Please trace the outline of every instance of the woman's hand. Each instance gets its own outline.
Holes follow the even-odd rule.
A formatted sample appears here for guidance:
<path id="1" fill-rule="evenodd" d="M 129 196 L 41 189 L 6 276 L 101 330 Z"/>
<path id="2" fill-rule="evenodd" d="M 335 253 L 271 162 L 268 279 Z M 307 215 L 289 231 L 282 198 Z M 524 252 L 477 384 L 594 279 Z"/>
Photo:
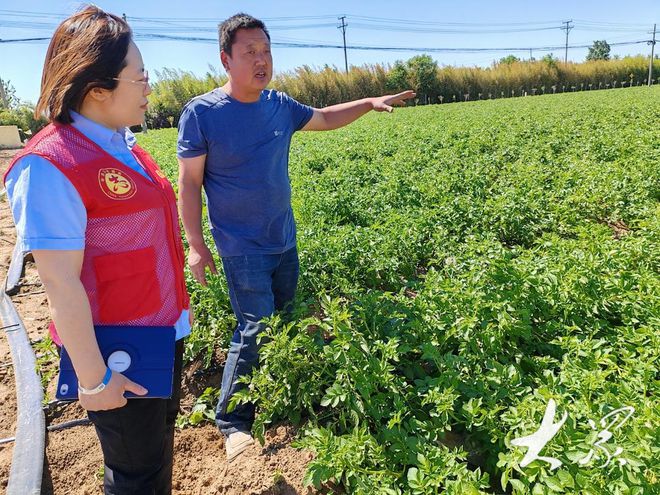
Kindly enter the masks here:
<path id="1" fill-rule="evenodd" d="M 127 403 L 127 399 L 123 396 L 125 392 L 131 392 L 137 395 L 144 395 L 148 392 L 144 387 L 130 380 L 120 373 L 112 372 L 111 378 L 108 384 L 102 391 L 94 395 L 79 393 L 79 401 L 81 406 L 88 411 L 94 411 L 109 410 L 123 407 Z"/>
<path id="2" fill-rule="evenodd" d="M 80 276 L 83 258 L 83 250 L 33 250 L 33 255 L 48 298 L 51 312 L 59 335 L 70 357 L 80 384 L 86 388 L 94 388 L 102 381 L 107 369 L 96 340 L 88 297 L 80 280 Z M 79 399 L 82 407 L 92 411 L 114 409 L 126 404 L 124 393 L 128 391 L 140 395 L 146 394 L 147 390 L 118 373 L 113 372 L 110 380 L 104 390 L 97 394 L 92 395 L 79 393 Z"/>

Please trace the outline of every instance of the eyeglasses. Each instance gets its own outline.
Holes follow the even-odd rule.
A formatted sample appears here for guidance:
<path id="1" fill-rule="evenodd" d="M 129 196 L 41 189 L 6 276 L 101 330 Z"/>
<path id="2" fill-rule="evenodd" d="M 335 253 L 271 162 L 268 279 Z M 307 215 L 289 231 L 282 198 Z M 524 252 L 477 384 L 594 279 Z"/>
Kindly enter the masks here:
<path id="1" fill-rule="evenodd" d="M 146 69 L 143 73 L 143 79 L 139 80 L 134 80 L 123 78 L 119 78 L 115 77 L 110 79 L 117 81 L 123 81 L 136 84 L 140 84 L 144 86 L 145 90 L 147 85 L 149 85 L 149 75 L 147 70 Z"/>

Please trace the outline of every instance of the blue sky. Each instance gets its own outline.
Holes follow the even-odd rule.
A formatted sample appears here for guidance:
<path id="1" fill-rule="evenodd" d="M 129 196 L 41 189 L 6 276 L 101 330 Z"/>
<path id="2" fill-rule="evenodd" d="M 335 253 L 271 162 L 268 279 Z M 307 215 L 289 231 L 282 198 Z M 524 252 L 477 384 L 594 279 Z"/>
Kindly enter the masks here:
<path id="1" fill-rule="evenodd" d="M 97 0 L 97 5 L 115 14 L 126 14 L 138 38 L 137 43 L 152 75 L 164 67 L 188 70 L 201 75 L 211 66 L 219 68 L 218 43 L 145 39 L 145 36 L 162 35 L 216 39 L 215 24 L 240 10 L 266 20 L 273 43 L 341 45 L 342 39 L 337 17 L 345 14 L 347 44 L 355 46 L 432 48 L 504 48 L 564 46 L 565 32 L 560 29 L 562 21 L 573 20 L 574 27 L 569 33 L 569 45 L 588 45 L 600 38 L 611 43 L 648 40 L 654 23 L 660 23 L 660 0 L 553 1 L 547 2 L 473 0 L 468 2 L 419 0 L 411 2 L 339 0 L 327 1 L 233 1 L 188 0 L 184 2 L 144 0 Z M 0 4 L 0 40 L 51 36 L 56 24 L 79 7 L 82 2 L 49 0 L 3 0 Z M 47 41 L 23 43 L 0 43 L 0 77 L 11 82 L 21 100 L 36 102 Z M 308 48 L 273 46 L 275 72 L 288 71 L 305 64 L 315 67 L 332 66 L 344 68 L 343 50 L 338 48 Z M 486 66 L 509 53 L 524 58 L 530 58 L 529 50 L 522 52 L 478 52 L 472 53 L 440 52 L 430 53 L 440 65 Z M 407 59 L 419 53 L 411 51 L 391 51 L 350 49 L 347 56 L 350 65 L 386 63 Z M 650 47 L 646 44 L 613 46 L 611 54 L 650 54 Z M 586 47 L 568 50 L 568 60 L 583 61 L 586 55 Z M 539 58 L 549 52 L 537 50 L 530 55 Z M 563 60 L 564 48 L 551 51 Z"/>

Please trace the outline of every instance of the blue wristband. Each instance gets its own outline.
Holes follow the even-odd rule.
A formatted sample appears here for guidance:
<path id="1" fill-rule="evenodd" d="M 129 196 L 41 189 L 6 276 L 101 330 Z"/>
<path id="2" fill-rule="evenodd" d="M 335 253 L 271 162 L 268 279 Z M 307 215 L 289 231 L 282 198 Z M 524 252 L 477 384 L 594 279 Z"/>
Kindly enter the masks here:
<path id="1" fill-rule="evenodd" d="M 78 393 L 86 395 L 94 395 L 99 393 L 103 391 L 106 387 L 110 381 L 112 377 L 112 370 L 107 366 L 106 372 L 101 383 L 95 387 L 91 389 L 87 389 L 78 384 Z"/>

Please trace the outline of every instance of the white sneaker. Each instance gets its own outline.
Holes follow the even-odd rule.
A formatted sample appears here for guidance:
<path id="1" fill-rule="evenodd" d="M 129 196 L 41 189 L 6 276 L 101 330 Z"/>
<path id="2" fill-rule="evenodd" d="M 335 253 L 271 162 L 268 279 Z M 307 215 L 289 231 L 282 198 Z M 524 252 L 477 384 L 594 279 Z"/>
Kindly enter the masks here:
<path id="1" fill-rule="evenodd" d="M 227 462 L 231 461 L 243 452 L 250 446 L 254 444 L 254 438 L 248 433 L 240 431 L 231 434 L 226 438 L 225 443 Z"/>

